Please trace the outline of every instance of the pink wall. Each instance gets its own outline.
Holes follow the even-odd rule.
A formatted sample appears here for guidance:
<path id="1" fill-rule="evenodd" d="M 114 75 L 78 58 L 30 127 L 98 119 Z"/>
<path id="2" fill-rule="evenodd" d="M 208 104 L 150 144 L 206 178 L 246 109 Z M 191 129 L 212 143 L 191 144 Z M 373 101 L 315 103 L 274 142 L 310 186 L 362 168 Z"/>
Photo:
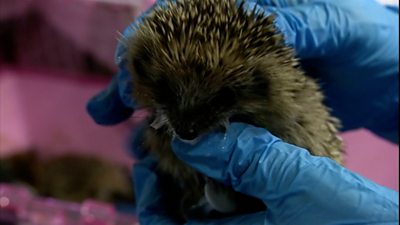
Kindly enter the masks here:
<path id="1" fill-rule="evenodd" d="M 98 126 L 90 119 L 85 110 L 86 101 L 105 86 L 105 80 L 82 79 L 77 76 L 67 76 L 54 72 L 37 72 L 6 69 L 0 70 L 0 153 L 3 155 L 27 146 L 38 146 L 44 155 L 48 156 L 68 151 L 99 155 L 124 164 L 130 166 L 133 161 L 127 153 L 125 145 L 131 124 L 125 123 L 117 126 L 109 127 Z M 396 190 L 399 190 L 399 155 L 398 146 L 386 142 L 363 130 L 359 130 L 343 134 L 347 150 L 346 162 L 347 167 L 381 184 Z"/>
<path id="2" fill-rule="evenodd" d="M 27 126 L 27 122 L 24 116 L 24 111 L 20 101 L 19 102 L 21 92 L 18 88 L 18 79 L 10 79 L 12 75 L 6 71 L 1 71 L 0 82 L 0 148 L 2 155 L 5 149 L 18 149 L 23 147 L 29 144 L 29 136 Z"/>

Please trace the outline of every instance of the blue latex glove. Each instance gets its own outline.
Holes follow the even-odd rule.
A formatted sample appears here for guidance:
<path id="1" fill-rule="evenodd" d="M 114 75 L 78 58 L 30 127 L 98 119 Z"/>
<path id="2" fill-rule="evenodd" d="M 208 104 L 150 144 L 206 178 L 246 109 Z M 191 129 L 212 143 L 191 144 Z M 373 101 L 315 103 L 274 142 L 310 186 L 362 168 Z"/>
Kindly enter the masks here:
<path id="1" fill-rule="evenodd" d="M 202 137 L 200 142 L 195 146 L 174 140 L 172 146 L 177 156 L 202 173 L 219 181 L 231 186 L 236 190 L 261 199 L 268 205 L 268 211 L 236 216 L 217 220 L 189 221 L 185 225 L 223 225 L 252 224 L 281 225 L 288 224 L 305 225 L 316 224 L 321 225 L 328 224 L 332 225 L 351 224 L 398 224 L 398 193 L 394 191 L 376 184 L 344 168 L 328 158 L 311 156 L 306 150 L 286 143 L 274 136 L 264 129 L 240 123 L 230 124 L 226 134 L 216 133 Z M 162 191 L 169 182 L 155 171 L 156 161 L 149 156 L 145 156 L 139 163 L 135 164 L 133 177 L 135 181 L 135 190 L 137 198 L 137 214 L 142 225 L 181 224 L 166 212 L 166 207 L 172 207 L 164 202 Z"/>
<path id="2" fill-rule="evenodd" d="M 182 224 L 182 221 L 177 220 L 166 211 L 166 208 L 174 207 L 168 204 L 161 191 L 167 187 L 171 182 L 168 178 L 156 172 L 156 162 L 154 158 L 146 154 L 141 147 L 142 138 L 144 129 L 145 126 L 141 125 L 134 129 L 130 144 L 130 147 L 135 158 L 140 160 L 134 165 L 132 179 L 133 177 L 136 199 L 137 215 L 141 225 L 147 225 Z M 203 221 L 188 221 L 185 225 L 226 225 L 243 224 L 260 225 L 264 224 L 265 218 L 265 213 L 262 212 L 244 215 L 240 215 L 223 219 Z M 167 193 L 171 195 L 173 193 Z"/>
<path id="3" fill-rule="evenodd" d="M 107 89 L 101 92 L 92 98 L 90 100 L 87 105 L 87 110 L 96 123 L 103 125 L 113 125 L 121 122 L 129 118 L 132 114 L 134 112 L 133 107 L 131 107 L 122 100 L 120 93 L 120 84 L 125 86 L 124 81 L 128 76 L 126 71 L 121 71 L 118 75 L 113 77 L 113 78 Z"/>
<path id="4" fill-rule="evenodd" d="M 134 185 L 136 198 L 136 205 L 137 209 L 136 214 L 138 215 L 140 223 L 144 225 L 148 224 L 155 225 L 159 224 L 161 225 L 178 224 L 178 222 L 173 220 L 166 212 L 166 206 L 164 205 L 161 187 L 160 176 L 155 172 L 156 162 L 152 157 L 148 156 L 143 159 L 134 165 L 133 172 Z"/>
<path id="5" fill-rule="evenodd" d="M 285 143 L 264 129 L 240 123 L 232 123 L 225 133 L 215 133 L 204 136 L 196 145 L 188 144 L 175 139 L 172 144 L 174 151 L 178 157 L 203 174 L 233 187 L 236 191 L 244 193 L 263 200 L 269 207 L 262 218 L 265 224 L 283 225 L 305 225 L 316 224 L 320 225 L 359 224 L 398 224 L 399 219 L 398 208 L 398 193 L 394 191 L 379 185 L 348 170 L 328 158 L 311 156 L 308 151 L 299 147 Z M 235 224 L 253 224 L 251 223 L 231 223 Z"/>
<path id="6" fill-rule="evenodd" d="M 326 96 L 326 104 L 333 109 L 333 114 L 342 120 L 344 130 L 364 127 L 389 140 L 398 143 L 398 80 L 399 24 L 398 9 L 388 9 L 371 0 L 348 0 L 344 1 L 330 0 L 262 0 L 258 1 L 267 11 L 277 14 L 276 25 L 285 36 L 287 45 L 294 47 L 298 56 L 302 61 L 302 65 L 308 74 L 319 79 Z M 275 7 L 266 7 L 271 5 Z"/>

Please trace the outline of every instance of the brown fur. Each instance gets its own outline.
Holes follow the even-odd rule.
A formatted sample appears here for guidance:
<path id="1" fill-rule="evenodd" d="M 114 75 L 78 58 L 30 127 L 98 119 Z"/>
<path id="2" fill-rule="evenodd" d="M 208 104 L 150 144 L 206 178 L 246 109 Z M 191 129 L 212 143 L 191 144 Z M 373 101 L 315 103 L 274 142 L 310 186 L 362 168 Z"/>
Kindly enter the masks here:
<path id="1" fill-rule="evenodd" d="M 167 119 L 159 130 L 148 127 L 144 143 L 148 150 L 158 156 L 159 169 L 172 175 L 179 181 L 190 184 L 183 188 L 184 193 L 201 193 L 192 196 L 202 196 L 204 181 L 200 175 L 175 157 L 170 148 L 172 134 L 192 130 L 199 135 L 214 129 L 224 127 L 228 120 L 242 121 L 267 128 L 270 132 L 288 142 L 305 148 L 315 155 L 330 157 L 341 164 L 342 142 L 338 134 L 339 121 L 331 116 L 327 107 L 322 104 L 323 96 L 316 82 L 299 69 L 292 50 L 284 45 L 282 36 L 275 29 L 272 16 L 265 17 L 256 13 L 246 11 L 233 0 L 191 0 L 168 4 L 164 7 L 158 7 L 137 27 L 135 36 L 126 42 L 129 49 L 128 66 L 134 78 L 134 96 L 141 106 L 152 108 L 156 120 L 162 113 Z"/>

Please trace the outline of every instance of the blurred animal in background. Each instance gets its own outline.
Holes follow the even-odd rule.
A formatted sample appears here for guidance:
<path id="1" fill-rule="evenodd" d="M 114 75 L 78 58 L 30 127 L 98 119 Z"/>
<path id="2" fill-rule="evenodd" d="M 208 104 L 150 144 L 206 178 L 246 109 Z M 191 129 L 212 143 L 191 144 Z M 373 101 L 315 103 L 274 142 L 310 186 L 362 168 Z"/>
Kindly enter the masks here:
<path id="1" fill-rule="evenodd" d="M 133 189 L 129 170 L 123 167 L 107 161 L 99 157 L 74 154 L 66 154 L 58 156 L 45 160 L 40 158 L 35 150 L 30 150 L 14 154 L 0 159 L 0 182 L 19 183 L 27 185 L 35 192 L 41 196 L 52 197 L 69 201 L 81 202 L 89 198 L 101 201 L 110 202 L 133 202 Z"/>

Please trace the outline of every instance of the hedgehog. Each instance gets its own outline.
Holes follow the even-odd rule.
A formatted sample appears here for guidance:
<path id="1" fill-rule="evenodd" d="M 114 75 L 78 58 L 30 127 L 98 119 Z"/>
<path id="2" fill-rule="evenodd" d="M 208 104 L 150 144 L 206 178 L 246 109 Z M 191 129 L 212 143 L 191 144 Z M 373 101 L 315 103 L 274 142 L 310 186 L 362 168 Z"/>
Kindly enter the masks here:
<path id="1" fill-rule="evenodd" d="M 0 182 L 8 182 L 27 185 L 40 196 L 50 197 L 75 202 L 81 202 L 89 198 L 101 201 L 112 203 L 116 201 L 125 202 L 129 202 L 133 201 L 133 189 L 130 183 L 130 178 L 128 169 L 106 160 L 99 157 L 79 154 L 70 153 L 58 155 L 44 160 L 39 154 L 38 149 L 26 149 L 26 150 L 0 158 Z"/>
<path id="2" fill-rule="evenodd" d="M 287 142 L 308 149 L 312 155 L 328 157 L 342 164 L 343 146 L 339 135 L 340 121 L 332 116 L 329 108 L 323 104 L 324 96 L 316 80 L 305 74 L 299 65 L 293 49 L 285 45 L 284 37 L 274 25 L 275 15 L 264 15 L 255 9 L 247 11 L 244 1 L 234 0 L 202 0 L 180 1 L 168 1 L 163 6 L 155 6 L 136 28 L 133 36 L 122 41 L 127 48 L 127 67 L 133 79 L 133 95 L 140 107 L 147 108 L 150 112 L 146 129 L 144 133 L 142 147 L 158 159 L 157 171 L 170 177 L 169 188 L 164 188 L 169 198 L 169 211 L 185 220 L 196 217 L 201 218 L 223 217 L 229 215 L 263 210 L 267 207 L 256 199 L 236 192 L 229 187 L 201 175 L 176 157 L 171 148 L 171 140 L 176 137 L 186 141 L 194 141 L 209 131 L 224 131 L 230 122 L 243 122 L 265 128 L 276 136 Z"/>

